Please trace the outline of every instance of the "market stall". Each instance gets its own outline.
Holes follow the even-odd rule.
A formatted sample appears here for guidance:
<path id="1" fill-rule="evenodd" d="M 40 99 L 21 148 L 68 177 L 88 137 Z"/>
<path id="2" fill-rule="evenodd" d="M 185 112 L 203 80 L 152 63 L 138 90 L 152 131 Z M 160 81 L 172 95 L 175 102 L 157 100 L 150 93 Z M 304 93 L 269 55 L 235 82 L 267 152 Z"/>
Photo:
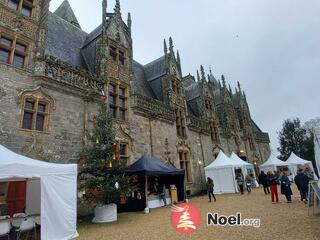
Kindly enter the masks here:
<path id="1" fill-rule="evenodd" d="M 132 193 L 128 200 L 128 202 L 119 206 L 121 211 L 141 211 L 146 208 L 153 208 L 160 207 L 164 205 L 159 195 L 160 191 L 162 191 L 162 187 L 165 186 L 165 196 L 168 204 L 170 204 L 173 196 L 171 195 L 172 190 L 177 193 L 177 201 L 185 201 L 184 179 L 185 171 L 180 169 L 173 168 L 168 166 L 159 159 L 154 157 L 143 156 L 131 165 L 125 169 L 125 174 L 133 176 L 132 182 L 136 184 L 138 190 Z"/>
<path id="2" fill-rule="evenodd" d="M 234 163 L 239 165 L 242 168 L 244 176 L 246 176 L 248 174 L 253 174 L 255 179 L 256 177 L 254 169 L 254 165 L 243 160 L 237 155 L 233 152 L 232 153 L 230 157 L 230 158 Z"/>
<path id="3" fill-rule="evenodd" d="M 286 162 L 282 161 L 276 157 L 273 153 L 271 153 L 269 159 L 264 163 L 260 165 L 260 171 L 264 171 L 266 174 L 269 171 L 273 171 L 271 172 L 277 171 L 281 168 L 286 168 L 288 169 L 290 164 L 289 164 Z"/>
<path id="4" fill-rule="evenodd" d="M 229 158 L 221 151 L 220 152 L 216 159 L 210 164 L 206 167 L 205 168 L 205 172 L 206 178 L 209 177 L 214 180 L 214 192 L 217 193 L 235 193 L 238 191 L 237 186 L 235 179 L 235 171 L 242 166 L 236 163 L 235 163 Z"/>
<path id="5" fill-rule="evenodd" d="M 289 168 L 291 173 L 293 176 L 294 177 L 297 173 L 298 169 L 301 168 L 309 167 L 309 169 L 313 172 L 314 176 L 314 179 L 317 179 L 317 177 L 314 170 L 312 162 L 310 161 L 305 160 L 299 157 L 295 154 L 292 152 L 289 158 L 287 159 L 286 163 L 290 164 Z"/>
<path id="6" fill-rule="evenodd" d="M 77 164 L 55 164 L 31 159 L 13 152 L 1 145 L 0 146 L 0 182 L 25 182 L 25 192 L 26 196 L 24 201 L 25 213 L 29 216 L 40 214 L 41 230 L 41 239 L 58 239 L 65 240 L 74 238 L 78 236 L 76 228 L 77 218 Z"/>

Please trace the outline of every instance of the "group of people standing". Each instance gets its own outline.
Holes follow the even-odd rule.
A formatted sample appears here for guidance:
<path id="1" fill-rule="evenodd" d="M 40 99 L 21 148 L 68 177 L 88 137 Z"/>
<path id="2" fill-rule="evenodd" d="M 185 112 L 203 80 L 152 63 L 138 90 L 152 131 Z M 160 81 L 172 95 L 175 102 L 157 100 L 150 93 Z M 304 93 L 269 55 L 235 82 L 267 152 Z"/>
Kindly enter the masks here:
<path id="1" fill-rule="evenodd" d="M 266 175 L 262 170 L 258 178 L 258 183 L 262 185 L 265 195 L 271 194 L 272 203 L 279 203 L 278 189 L 278 185 L 280 185 L 280 190 L 281 194 L 285 196 L 288 203 L 292 203 L 292 197 L 293 193 L 291 187 L 291 182 L 288 177 L 288 172 L 276 172 L 268 171 Z M 308 167 L 304 169 L 299 169 L 297 174 L 294 179 L 294 181 L 300 193 L 301 201 L 307 203 L 308 185 L 310 180 L 314 180 L 314 176 L 312 171 Z M 242 173 L 238 172 L 235 179 L 237 182 L 240 193 L 244 194 L 245 186 L 249 195 L 251 193 L 252 189 L 256 184 L 256 181 L 253 174 L 249 174 L 244 178 Z M 214 194 L 214 182 L 209 176 L 207 179 L 207 191 L 209 199 L 209 202 L 212 202 L 212 196 L 215 202 L 216 198 Z"/>
<path id="2" fill-rule="evenodd" d="M 262 170 L 259 176 L 259 183 L 263 186 L 264 192 L 266 195 L 271 193 L 271 197 L 272 203 L 279 203 L 278 189 L 278 185 L 280 185 L 280 190 L 281 194 L 285 196 L 288 204 L 292 202 L 292 197 L 293 193 L 291 187 L 291 182 L 288 177 L 288 172 L 279 172 L 281 173 L 276 172 L 268 171 L 266 175 Z M 295 184 L 296 184 L 299 191 L 300 191 L 301 201 L 307 203 L 308 184 L 310 180 L 313 180 L 313 174 L 308 167 L 305 170 L 299 169 L 297 174 L 294 179 Z"/>
<path id="3" fill-rule="evenodd" d="M 245 187 L 249 195 L 251 193 L 253 188 L 255 185 L 255 181 L 256 181 L 253 174 L 247 174 L 245 178 L 243 176 L 241 172 L 237 172 L 239 173 L 236 173 L 236 177 L 235 180 L 237 181 L 238 187 L 240 191 L 241 194 L 244 194 L 244 189 Z"/>

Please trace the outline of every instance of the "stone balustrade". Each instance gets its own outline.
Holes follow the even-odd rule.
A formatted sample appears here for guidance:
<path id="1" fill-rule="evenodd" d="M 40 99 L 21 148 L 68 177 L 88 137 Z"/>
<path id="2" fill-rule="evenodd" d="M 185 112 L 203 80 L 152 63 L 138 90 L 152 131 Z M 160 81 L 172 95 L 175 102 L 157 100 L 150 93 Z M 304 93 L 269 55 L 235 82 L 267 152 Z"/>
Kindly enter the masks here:
<path id="1" fill-rule="evenodd" d="M 139 113 L 147 117 L 152 118 L 158 118 L 167 121 L 171 123 L 174 123 L 175 119 L 175 114 L 174 109 L 170 106 L 163 103 L 157 100 L 152 99 L 141 95 L 139 94 L 135 94 L 134 96 L 133 94 L 132 108 L 134 111 Z"/>
<path id="2" fill-rule="evenodd" d="M 99 91 L 103 88 L 104 84 L 102 80 L 98 77 L 78 68 L 72 66 L 67 63 L 61 61 L 50 56 L 46 56 L 42 61 L 42 67 L 36 71 L 36 75 L 43 75 L 56 81 L 78 88 L 85 90 L 90 90 Z"/>

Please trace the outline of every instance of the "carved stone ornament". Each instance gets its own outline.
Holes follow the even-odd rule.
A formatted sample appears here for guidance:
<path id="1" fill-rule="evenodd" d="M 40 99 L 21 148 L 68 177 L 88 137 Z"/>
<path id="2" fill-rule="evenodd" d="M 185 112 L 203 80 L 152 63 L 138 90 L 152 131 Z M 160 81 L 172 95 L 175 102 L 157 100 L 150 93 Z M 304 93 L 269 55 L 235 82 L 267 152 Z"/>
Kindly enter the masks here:
<path id="1" fill-rule="evenodd" d="M 41 88 L 40 86 L 34 89 L 27 89 L 23 91 L 19 94 L 19 104 L 23 103 L 23 101 L 27 98 L 31 98 L 40 100 L 44 100 L 48 102 L 49 102 L 51 108 L 54 110 L 56 106 L 55 102 L 56 101 Z"/>

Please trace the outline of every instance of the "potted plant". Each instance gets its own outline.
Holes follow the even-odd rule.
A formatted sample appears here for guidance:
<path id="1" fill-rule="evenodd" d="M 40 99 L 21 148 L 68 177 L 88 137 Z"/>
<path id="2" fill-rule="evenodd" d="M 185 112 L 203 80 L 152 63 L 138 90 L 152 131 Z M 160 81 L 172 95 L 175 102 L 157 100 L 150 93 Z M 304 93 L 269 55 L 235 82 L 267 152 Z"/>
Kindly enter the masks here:
<path id="1" fill-rule="evenodd" d="M 115 136 L 112 119 L 108 112 L 105 104 L 101 103 L 99 113 L 96 119 L 96 123 L 94 129 L 88 133 L 88 140 L 83 149 L 80 155 L 80 160 L 79 164 L 80 168 L 79 178 L 80 184 L 82 201 L 90 207 L 94 206 L 94 217 L 93 222 L 98 223 L 112 222 L 117 220 L 117 203 L 121 200 L 126 200 L 127 197 L 130 196 L 130 192 L 134 191 L 134 187 L 130 182 L 130 177 L 124 175 L 123 171 L 121 171 L 121 165 L 117 156 L 119 156 L 117 146 L 115 143 Z"/>

